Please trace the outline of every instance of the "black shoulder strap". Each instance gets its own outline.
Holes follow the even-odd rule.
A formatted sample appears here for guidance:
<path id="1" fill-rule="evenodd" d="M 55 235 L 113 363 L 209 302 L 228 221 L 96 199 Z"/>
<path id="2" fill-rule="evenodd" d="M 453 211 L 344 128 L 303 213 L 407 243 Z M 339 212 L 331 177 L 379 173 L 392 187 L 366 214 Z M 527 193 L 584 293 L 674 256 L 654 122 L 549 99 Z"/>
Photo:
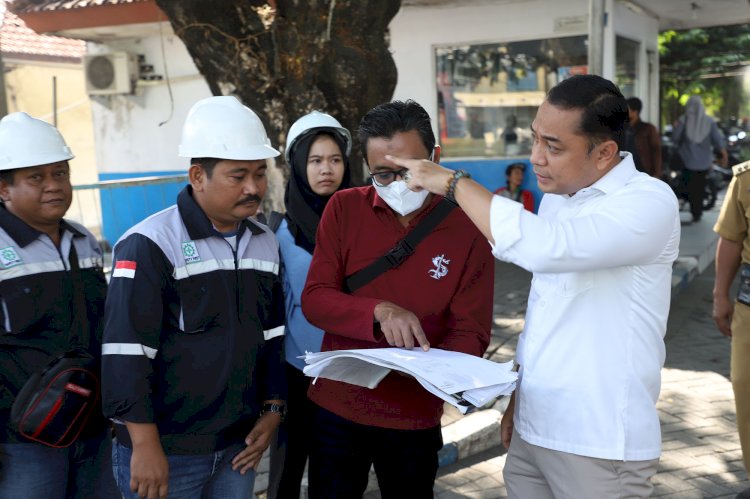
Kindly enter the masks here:
<path id="1" fill-rule="evenodd" d="M 69 254 L 68 259 L 70 267 L 70 277 L 72 282 L 73 294 L 73 311 L 69 339 L 72 344 L 80 346 L 87 349 L 89 348 L 90 333 L 88 323 L 87 310 L 84 299 L 84 292 L 81 280 L 79 260 L 75 246 L 75 238 L 71 238 Z"/>
<path id="2" fill-rule="evenodd" d="M 268 220 L 267 226 L 272 230 L 272 232 L 276 233 L 280 225 L 284 218 L 284 214 L 276 211 L 272 211 Z"/>
<path id="3" fill-rule="evenodd" d="M 453 202 L 445 198 L 415 227 L 389 251 L 371 264 L 345 279 L 344 284 L 345 291 L 350 293 L 370 282 L 385 272 L 400 265 L 404 261 L 414 252 L 416 247 L 457 205 Z"/>

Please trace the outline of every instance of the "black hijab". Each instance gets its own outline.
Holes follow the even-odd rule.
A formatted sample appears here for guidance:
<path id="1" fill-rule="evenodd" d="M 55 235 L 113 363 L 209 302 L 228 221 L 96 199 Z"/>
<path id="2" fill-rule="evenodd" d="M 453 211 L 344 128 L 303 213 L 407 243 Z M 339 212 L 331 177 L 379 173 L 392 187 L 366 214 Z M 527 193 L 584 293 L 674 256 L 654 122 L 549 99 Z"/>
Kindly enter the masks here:
<path id="1" fill-rule="evenodd" d="M 320 196 L 312 191 L 307 176 L 307 162 L 310 148 L 315 139 L 322 135 L 330 136 L 338 145 L 344 160 L 344 171 L 341 184 L 337 190 L 348 188 L 352 186 L 350 177 L 349 160 L 346 154 L 346 143 L 339 133 L 332 128 L 322 127 L 307 134 L 296 141 L 290 154 L 291 160 L 289 181 L 287 185 L 284 198 L 286 209 L 286 218 L 289 230 L 295 240 L 296 244 L 312 254 L 315 247 L 315 236 L 321 216 L 330 196 Z"/>

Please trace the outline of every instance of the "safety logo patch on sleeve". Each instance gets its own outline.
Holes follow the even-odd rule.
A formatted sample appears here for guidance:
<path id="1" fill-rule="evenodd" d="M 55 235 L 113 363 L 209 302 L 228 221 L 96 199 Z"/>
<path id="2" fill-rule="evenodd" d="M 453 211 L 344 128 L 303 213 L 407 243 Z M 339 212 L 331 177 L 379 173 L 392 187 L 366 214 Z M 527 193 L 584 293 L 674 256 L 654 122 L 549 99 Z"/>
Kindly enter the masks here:
<path id="1" fill-rule="evenodd" d="M 13 247 L 8 247 L 0 250 L 0 263 L 2 263 L 3 267 L 8 268 L 22 263 L 22 260 Z"/>
<path id="2" fill-rule="evenodd" d="M 182 243 L 182 252 L 186 263 L 193 263 L 202 260 L 198 252 L 197 247 L 194 241 L 188 241 Z"/>
<path id="3" fill-rule="evenodd" d="M 135 261 L 120 260 L 116 262 L 112 277 L 117 277 L 134 278 L 137 265 Z"/>

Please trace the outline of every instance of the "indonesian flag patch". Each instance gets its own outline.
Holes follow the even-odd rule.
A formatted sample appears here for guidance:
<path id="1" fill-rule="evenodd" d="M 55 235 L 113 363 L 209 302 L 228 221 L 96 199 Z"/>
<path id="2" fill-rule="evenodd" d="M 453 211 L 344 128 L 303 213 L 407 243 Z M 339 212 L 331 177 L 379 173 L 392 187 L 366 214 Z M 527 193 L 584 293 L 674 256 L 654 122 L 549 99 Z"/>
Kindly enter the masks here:
<path id="1" fill-rule="evenodd" d="M 115 268 L 113 272 L 112 277 L 117 277 L 134 278 L 135 273 L 137 265 L 138 264 L 134 261 L 121 260 L 116 262 Z"/>

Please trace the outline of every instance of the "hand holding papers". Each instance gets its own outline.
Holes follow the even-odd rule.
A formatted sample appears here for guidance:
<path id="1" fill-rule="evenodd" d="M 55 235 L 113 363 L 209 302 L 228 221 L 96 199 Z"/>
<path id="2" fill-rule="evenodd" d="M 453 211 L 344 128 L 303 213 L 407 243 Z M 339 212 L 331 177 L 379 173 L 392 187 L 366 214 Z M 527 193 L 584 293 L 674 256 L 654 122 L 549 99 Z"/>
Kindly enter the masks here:
<path id="1" fill-rule="evenodd" d="M 464 414 L 473 406 L 479 407 L 499 396 L 510 394 L 515 388 L 517 373 L 512 372 L 513 361 L 500 364 L 478 357 L 462 353 L 432 348 L 426 352 L 418 349 L 408 350 L 397 348 L 343 350 L 306 354 L 304 373 L 311 377 L 321 377 L 374 389 L 391 370 L 396 370 L 412 376 L 428 391 L 456 407 Z"/>

